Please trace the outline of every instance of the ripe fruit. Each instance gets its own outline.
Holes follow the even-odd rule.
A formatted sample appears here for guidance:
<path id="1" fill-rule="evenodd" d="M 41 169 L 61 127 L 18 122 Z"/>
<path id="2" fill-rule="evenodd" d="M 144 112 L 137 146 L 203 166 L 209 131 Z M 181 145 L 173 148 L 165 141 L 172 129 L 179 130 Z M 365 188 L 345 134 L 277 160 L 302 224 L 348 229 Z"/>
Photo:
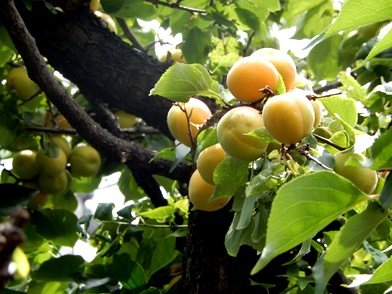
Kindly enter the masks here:
<path id="1" fill-rule="evenodd" d="M 378 180 L 376 171 L 370 169 L 365 167 L 347 166 L 345 164 L 348 159 L 352 157 L 360 161 L 364 161 L 368 159 L 362 154 L 359 154 L 338 152 L 334 154 L 335 163 L 334 166 L 334 171 L 338 174 L 344 177 L 349 180 L 365 193 L 369 194 L 373 192 L 377 184 L 377 180 Z"/>
<path id="2" fill-rule="evenodd" d="M 222 117 L 217 126 L 217 134 L 218 140 L 225 152 L 229 155 L 238 159 L 252 161 L 257 159 L 266 150 L 268 143 L 256 137 L 247 135 L 249 133 L 256 129 L 264 127 L 263 119 L 259 111 L 251 107 L 245 106 L 242 106 L 231 109 Z"/>
<path id="3" fill-rule="evenodd" d="M 54 136 L 51 138 L 53 142 L 54 143 L 60 148 L 63 150 L 67 158 L 70 156 L 72 149 L 70 144 L 64 137 L 60 136 Z"/>
<path id="4" fill-rule="evenodd" d="M 116 34 L 118 33 L 117 27 L 112 17 L 109 15 L 105 13 L 98 11 L 94 11 L 95 15 L 103 21 L 108 29 L 112 32 Z"/>
<path id="5" fill-rule="evenodd" d="M 210 110 L 206 104 L 200 100 L 195 98 L 191 98 L 188 102 L 184 103 L 180 103 L 180 107 L 177 105 L 173 105 L 170 109 L 167 116 L 167 121 L 169 129 L 174 138 L 175 138 L 180 142 L 191 148 L 192 144 L 191 138 L 195 139 L 198 133 L 198 126 L 201 125 L 212 115 Z M 189 122 L 190 124 L 188 128 L 188 123 L 187 116 L 189 116 Z M 186 113 L 182 111 L 186 109 Z"/>
<path id="6" fill-rule="evenodd" d="M 28 100 L 35 95 L 40 91 L 40 89 L 37 84 L 30 79 L 28 75 L 26 67 L 17 67 L 10 70 L 7 76 L 7 80 L 6 85 L 9 90 L 14 90 L 19 98 L 24 101 Z"/>
<path id="7" fill-rule="evenodd" d="M 313 127 L 316 128 L 318 127 L 321 121 L 322 117 L 322 105 L 321 101 L 317 100 L 310 100 L 311 104 L 312 104 L 315 116 L 315 118 L 314 122 Z"/>
<path id="8" fill-rule="evenodd" d="M 74 148 L 71 153 L 69 160 L 71 167 L 71 174 L 76 177 L 86 177 L 95 176 L 98 172 L 100 168 L 101 164 L 101 159 L 100 155 L 96 149 L 91 146 L 85 145 L 79 145 Z"/>
<path id="9" fill-rule="evenodd" d="M 42 192 L 50 194 L 60 194 L 64 193 L 67 189 L 68 187 L 69 179 L 66 171 L 65 170 L 60 173 L 54 176 L 45 174 L 40 174 L 39 178 L 38 179 L 39 185 Z"/>
<path id="10" fill-rule="evenodd" d="M 186 63 L 186 61 L 184 57 L 181 49 L 177 48 L 173 48 L 173 49 L 168 50 L 165 54 L 160 57 L 159 61 L 162 62 L 167 62 L 168 54 L 167 52 L 170 52 L 171 56 L 171 62 L 173 63 L 178 62 L 182 63 Z"/>
<path id="11" fill-rule="evenodd" d="M 119 111 L 115 113 L 116 118 L 117 117 L 120 128 L 130 128 L 134 127 L 137 122 L 138 122 L 138 118 L 134 115 L 128 113 L 124 111 Z"/>
<path id="12" fill-rule="evenodd" d="M 270 98 L 264 106 L 262 115 L 266 130 L 275 139 L 281 143 L 286 144 L 296 144 L 310 133 L 312 130 L 315 118 L 313 107 L 309 100 L 306 97 L 304 93 L 302 94 L 295 90 L 294 92 L 290 92 Z"/>
<path id="13" fill-rule="evenodd" d="M 296 66 L 293 59 L 286 53 L 280 50 L 272 48 L 263 48 L 254 52 L 251 56 L 257 56 L 265 58 L 273 64 L 281 76 L 284 82 L 287 91 L 293 88 L 296 80 Z"/>
<path id="14" fill-rule="evenodd" d="M 30 179 L 38 175 L 39 173 L 38 166 L 37 168 L 36 163 L 35 164 L 37 152 L 32 150 L 22 150 L 15 154 L 15 155 L 12 162 L 13 170 L 13 171 L 19 178 L 24 179 Z"/>
<path id="15" fill-rule="evenodd" d="M 209 202 L 209 198 L 210 198 L 214 190 L 214 185 L 209 184 L 203 180 L 198 171 L 199 170 L 195 170 L 190 179 L 188 190 L 189 199 L 195 207 L 200 210 L 207 211 L 215 211 L 220 209 L 228 203 L 230 199 L 226 197 L 217 199 L 213 201 Z"/>
<path id="16" fill-rule="evenodd" d="M 220 144 L 215 144 L 204 149 L 199 155 L 197 161 L 197 169 L 199 172 L 201 177 L 208 183 L 214 185 L 213 177 L 213 173 L 217 165 L 224 159 L 226 155 L 223 149 Z"/>
<path id="17" fill-rule="evenodd" d="M 65 170 L 67 163 L 67 157 L 63 150 L 60 148 L 58 148 L 58 153 L 56 157 L 52 157 L 46 154 L 45 150 L 44 149 L 40 149 L 37 153 L 36 158 L 36 164 L 41 174 L 43 174 L 51 176 L 55 176 L 61 173 Z"/>
<path id="18" fill-rule="evenodd" d="M 254 102 L 264 97 L 266 95 L 259 90 L 269 86 L 273 92 L 275 91 L 278 85 L 278 72 L 272 63 L 265 58 L 263 58 L 256 56 L 247 56 L 249 57 L 244 57 L 236 62 L 229 71 L 227 77 L 227 85 L 231 93 L 238 99 L 245 102 Z"/>
<path id="19" fill-rule="evenodd" d="M 94 12 L 98 10 L 100 4 L 100 0 L 91 0 L 90 5 L 90 9 Z"/>
<path id="20" fill-rule="evenodd" d="M 55 118 L 53 118 L 53 116 L 51 112 L 49 111 L 47 111 L 44 116 L 44 123 L 45 127 L 51 127 L 55 126 L 61 128 L 73 128 L 64 116 L 60 114 L 55 116 Z"/>

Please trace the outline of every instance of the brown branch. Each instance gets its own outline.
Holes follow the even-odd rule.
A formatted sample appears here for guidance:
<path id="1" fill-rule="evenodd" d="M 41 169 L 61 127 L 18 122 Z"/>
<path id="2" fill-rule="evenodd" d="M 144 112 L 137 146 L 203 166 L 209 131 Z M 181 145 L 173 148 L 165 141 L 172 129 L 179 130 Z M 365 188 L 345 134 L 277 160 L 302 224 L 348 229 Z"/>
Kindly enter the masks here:
<path id="1" fill-rule="evenodd" d="M 144 52 L 148 51 L 146 49 L 140 42 L 132 31 L 128 26 L 124 19 L 119 17 L 116 18 L 116 19 L 123 31 L 125 36 L 126 37 L 131 41 L 133 46 L 143 52 Z"/>
<path id="2" fill-rule="evenodd" d="M 313 89 L 313 92 L 317 94 L 320 94 L 326 91 L 332 90 L 342 86 L 342 83 L 339 81 L 335 82 L 332 83 L 328 84 L 327 84 L 324 86 L 318 87 Z"/>
<path id="3" fill-rule="evenodd" d="M 187 11 L 193 13 L 206 14 L 206 10 L 188 7 L 180 5 L 181 0 L 174 3 L 169 3 L 158 0 L 144 0 L 147 2 L 151 3 L 155 5 L 160 5 L 176 9 Z"/>
<path id="4" fill-rule="evenodd" d="M 47 66 L 38 49 L 35 40 L 27 29 L 24 22 L 15 6 L 14 1 L 10 0 L 0 1 L 0 16 L 14 44 L 24 61 L 29 74 L 32 80 L 36 82 L 49 99 L 66 118 L 69 122 L 84 139 L 91 144 L 105 156 L 119 162 L 133 164 L 146 171 L 181 181 L 188 181 L 191 170 L 190 167 L 184 164 L 180 164 L 175 170 L 170 173 L 171 162 L 160 158 L 152 160 L 157 152 L 142 148 L 134 142 L 124 140 L 114 136 L 93 120 L 71 97 L 63 86 L 59 84 Z"/>

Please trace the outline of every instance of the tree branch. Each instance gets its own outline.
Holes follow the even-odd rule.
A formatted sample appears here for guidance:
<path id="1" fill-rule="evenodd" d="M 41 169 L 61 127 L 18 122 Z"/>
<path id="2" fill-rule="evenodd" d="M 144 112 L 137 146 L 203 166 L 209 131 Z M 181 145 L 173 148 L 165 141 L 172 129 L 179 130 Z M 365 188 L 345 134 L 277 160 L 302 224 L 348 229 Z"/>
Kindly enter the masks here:
<path id="1" fill-rule="evenodd" d="M 206 11 L 202 9 L 193 8 L 180 5 L 181 0 L 178 1 L 173 3 L 169 3 L 158 0 L 144 0 L 147 2 L 151 3 L 155 5 L 159 5 L 166 6 L 168 7 L 186 11 L 193 13 L 207 14 L 206 13 Z"/>
<path id="2" fill-rule="evenodd" d="M 122 163 L 133 164 L 143 170 L 181 181 L 187 181 L 191 172 L 191 168 L 185 164 L 181 164 L 171 173 L 169 172 L 172 162 L 160 158 L 153 160 L 157 152 L 140 147 L 134 142 L 127 141 L 114 136 L 97 123 L 71 98 L 69 94 L 63 86 L 59 84 L 48 68 L 37 47 L 35 40 L 28 31 L 15 5 L 14 1 L 10 0 L 0 1 L 0 12 L 1 18 L 15 46 L 18 50 L 24 61 L 29 74 L 33 81 L 35 81 L 44 92 L 48 98 L 59 110 L 82 137 L 107 157 Z"/>

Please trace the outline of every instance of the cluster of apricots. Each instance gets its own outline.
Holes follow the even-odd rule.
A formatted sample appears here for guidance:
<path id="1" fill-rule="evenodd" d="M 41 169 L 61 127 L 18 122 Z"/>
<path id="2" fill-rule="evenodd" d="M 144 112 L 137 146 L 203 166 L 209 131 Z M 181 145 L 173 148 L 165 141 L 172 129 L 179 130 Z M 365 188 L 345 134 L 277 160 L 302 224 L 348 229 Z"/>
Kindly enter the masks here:
<path id="1" fill-rule="evenodd" d="M 218 143 L 202 150 L 198 155 L 196 161 L 196 169 L 190 179 L 188 190 L 189 198 L 195 208 L 207 211 L 212 211 L 220 209 L 228 203 L 229 198 L 221 198 L 213 201 L 209 200 L 214 190 L 214 170 L 223 159 L 227 156 L 246 161 L 253 161 L 259 158 L 267 149 L 269 143 L 256 136 L 249 135 L 253 131 L 263 128 L 273 138 L 285 146 L 296 145 L 318 127 L 322 119 L 322 103 L 318 100 L 310 99 L 316 95 L 295 87 L 305 84 L 297 74 L 296 66 L 293 60 L 287 53 L 271 48 L 263 48 L 246 57 L 241 58 L 230 69 L 227 76 L 227 87 L 236 99 L 242 103 L 226 112 L 216 125 Z M 193 97 L 187 103 L 175 103 L 168 113 L 167 119 L 169 130 L 175 139 L 187 146 L 192 148 L 200 128 L 212 115 L 208 106 L 202 101 Z M 366 193 L 370 193 L 375 189 L 377 182 L 377 173 L 367 168 L 360 168 L 346 165 L 346 161 L 351 157 L 361 160 L 367 159 L 361 154 L 355 154 L 347 152 L 339 152 L 334 155 L 335 159 L 335 172 L 348 179 Z M 254 108 L 252 103 L 263 101 L 262 110 Z M 272 95 L 281 87 L 283 82 L 285 91 L 280 90 L 283 94 Z"/>
<path id="2" fill-rule="evenodd" d="M 41 206 L 48 199 L 49 195 L 57 195 L 64 194 L 69 188 L 72 177 L 88 177 L 95 176 L 99 171 L 101 164 L 101 158 L 96 149 L 88 145 L 78 145 L 72 148 L 68 141 L 62 136 L 56 135 L 51 138 L 54 148 L 51 155 L 45 149 L 33 150 L 28 149 L 17 152 L 14 156 L 12 162 L 12 170 L 13 174 L 24 181 L 28 187 L 34 188 L 41 191 L 34 197 L 40 199 Z"/>

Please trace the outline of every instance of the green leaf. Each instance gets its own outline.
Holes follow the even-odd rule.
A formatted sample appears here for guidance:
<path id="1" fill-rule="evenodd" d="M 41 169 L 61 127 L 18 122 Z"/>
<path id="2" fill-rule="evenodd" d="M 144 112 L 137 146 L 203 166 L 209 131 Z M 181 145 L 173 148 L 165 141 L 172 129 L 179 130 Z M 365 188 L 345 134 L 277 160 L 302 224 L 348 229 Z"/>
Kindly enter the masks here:
<path id="1" fill-rule="evenodd" d="M 54 210 L 46 209 L 42 209 L 31 214 L 31 221 L 36 227 L 36 231 L 42 236 L 48 240 L 50 240 L 55 243 L 66 246 L 73 246 L 78 239 L 77 230 L 77 217 L 73 213 L 66 210 L 62 210 L 58 209 Z"/>
<path id="2" fill-rule="evenodd" d="M 114 203 L 98 203 L 98 205 L 94 214 L 94 218 L 99 220 L 108 221 L 112 220 L 113 218 L 113 210 L 115 207 Z"/>
<path id="3" fill-rule="evenodd" d="M 388 26 L 388 31 L 376 44 L 372 49 L 368 55 L 365 60 L 365 62 L 374 57 L 378 54 L 382 52 L 387 49 L 388 49 L 392 47 L 392 21 Z M 383 30 L 385 29 L 387 28 L 383 28 Z"/>
<path id="4" fill-rule="evenodd" d="M 8 216 L 19 207 L 24 206 L 31 200 L 38 191 L 37 190 L 18 185 L 14 184 L 0 184 L 0 216 Z"/>
<path id="5" fill-rule="evenodd" d="M 151 264 L 148 270 L 148 277 L 150 277 L 159 270 L 163 268 L 169 264 L 175 259 L 179 252 L 175 248 L 176 238 L 171 236 L 160 239 L 152 255 Z"/>
<path id="6" fill-rule="evenodd" d="M 127 168 L 125 168 L 122 172 L 118 182 L 118 185 L 119 189 L 124 196 L 125 198 L 125 202 L 131 200 L 137 202 L 137 201 L 145 196 L 144 189 L 140 188 L 135 179 L 131 171 Z"/>
<path id="7" fill-rule="evenodd" d="M 169 222 L 174 221 L 174 214 L 176 210 L 173 206 L 162 206 L 144 212 L 140 212 L 139 215 L 140 216 L 156 220 L 156 221 L 161 223 L 169 221 Z"/>
<path id="8" fill-rule="evenodd" d="M 122 255 L 114 254 L 113 257 L 112 270 L 114 275 L 127 290 L 132 290 L 132 293 L 137 293 L 145 289 L 147 280 L 146 275 L 142 267 L 138 263 L 134 261 L 126 255 Z"/>
<path id="9" fill-rule="evenodd" d="M 64 255 L 57 258 L 53 258 L 46 261 L 42 263 L 37 271 L 33 271 L 32 274 L 33 279 L 40 281 L 78 281 L 82 275 L 84 269 L 84 265 L 85 261 L 81 256 L 75 255 Z"/>
<path id="10" fill-rule="evenodd" d="M 355 79 L 355 78 L 350 75 L 346 73 L 344 73 L 340 75 L 340 80 L 343 86 L 339 89 L 341 89 L 347 93 L 348 97 L 352 98 L 359 101 L 363 101 L 366 96 L 367 92 L 366 88 L 361 86 Z"/>
<path id="11" fill-rule="evenodd" d="M 317 262 L 313 268 L 313 271 L 316 283 L 316 293 L 322 294 L 329 280 L 338 269 L 355 251 L 358 247 L 366 238 L 387 216 L 388 212 L 383 209 L 378 202 L 370 202 L 365 211 L 350 218 L 337 234 L 330 245 L 329 245 L 325 255 L 319 260 Z"/>
<path id="12" fill-rule="evenodd" d="M 389 209 L 392 205 L 392 174 L 390 171 L 386 179 L 382 190 L 380 194 L 380 198 L 379 199 L 384 209 Z"/>
<path id="13" fill-rule="evenodd" d="M 168 69 L 161 77 L 150 92 L 150 95 L 158 95 L 179 102 L 186 102 L 193 96 L 197 94 L 216 99 L 222 99 L 217 91 L 219 88 L 216 81 L 213 81 L 206 69 L 201 64 L 190 64 L 176 63 Z"/>
<path id="14" fill-rule="evenodd" d="M 243 186 L 247 182 L 248 168 L 249 162 L 247 161 L 239 160 L 229 156 L 221 161 L 215 169 L 213 179 L 215 184 L 215 188 L 213 194 L 210 199 L 210 201 L 223 197 L 230 197 L 235 194 L 239 187 Z"/>
<path id="15" fill-rule="evenodd" d="M 392 268 L 392 257 L 390 257 L 390 258 L 377 268 L 370 279 L 364 284 L 370 284 L 383 283 L 388 282 L 392 280 L 392 274 L 391 276 Z"/>
<path id="16" fill-rule="evenodd" d="M 181 48 L 183 52 L 185 58 L 188 63 L 197 63 L 204 64 L 207 59 L 209 52 L 211 48 L 211 35 L 210 31 L 203 31 L 196 27 L 185 33 L 183 31 L 183 38 L 184 42 Z"/>
<path id="17" fill-rule="evenodd" d="M 366 195 L 350 182 L 344 178 L 339 176 L 332 172 L 326 171 L 321 171 L 301 176 L 284 185 L 279 189 L 273 202 L 267 228 L 266 244 L 259 260 L 253 269 L 252 274 L 256 273 L 266 266 L 271 260 L 280 254 L 300 244 L 306 240 L 312 237 L 323 228 L 343 213 L 359 203 L 368 199 Z"/>
<path id="18" fill-rule="evenodd" d="M 357 111 L 354 99 L 337 96 L 330 96 L 332 97 L 327 97 L 320 99 L 320 100 L 330 115 L 336 117 L 336 114 L 342 120 L 352 127 L 354 127 L 357 123 Z"/>
<path id="19" fill-rule="evenodd" d="M 336 80 L 338 74 L 340 69 L 339 52 L 339 48 L 343 39 L 342 35 L 336 35 L 329 38 L 323 40 L 313 47 L 309 53 L 308 58 L 308 63 L 310 68 L 315 75 L 316 79 L 321 80 L 325 79 L 329 81 Z"/>
<path id="20" fill-rule="evenodd" d="M 233 220 L 225 237 L 225 245 L 227 252 L 230 256 L 236 256 L 238 253 L 240 246 L 244 244 L 247 244 L 247 241 L 251 239 L 250 238 L 252 233 L 252 227 L 248 226 L 242 229 L 236 229 L 236 228 L 241 217 L 241 213 L 240 212 L 235 215 Z"/>
<path id="21" fill-rule="evenodd" d="M 341 31 L 355 29 L 361 26 L 386 20 L 392 19 L 392 15 L 391 4 L 389 0 L 370 1 L 366 0 L 349 0 L 345 1 L 339 14 L 336 20 L 326 32 L 326 38 Z"/>
<path id="22" fill-rule="evenodd" d="M 378 139 L 376 139 L 371 149 L 371 159 L 372 159 L 370 167 L 373 169 L 392 169 L 392 129 L 389 129 L 383 133 Z"/>

